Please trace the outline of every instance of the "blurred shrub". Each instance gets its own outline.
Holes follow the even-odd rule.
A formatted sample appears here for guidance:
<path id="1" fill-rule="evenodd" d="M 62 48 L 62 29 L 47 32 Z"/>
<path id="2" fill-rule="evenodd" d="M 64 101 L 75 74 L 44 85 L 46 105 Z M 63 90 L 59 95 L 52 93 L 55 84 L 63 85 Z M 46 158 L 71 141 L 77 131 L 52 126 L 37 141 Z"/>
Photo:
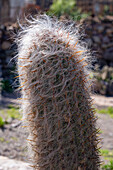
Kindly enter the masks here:
<path id="1" fill-rule="evenodd" d="M 113 117 L 113 107 L 107 107 L 109 108 L 98 110 L 97 108 L 97 113 L 105 114 L 109 114 L 112 119 Z"/>
<path id="2" fill-rule="evenodd" d="M 12 106 L 12 108 L 8 109 L 7 110 L 7 115 L 13 119 L 21 119 L 21 115 L 19 113 L 19 109 Z"/>
<path id="3" fill-rule="evenodd" d="M 7 78 L 6 80 L 2 80 L 1 83 L 1 84 L 2 91 L 9 92 L 7 93 L 12 93 L 13 91 L 13 89 L 9 80 Z"/>
<path id="4" fill-rule="evenodd" d="M 0 127 L 3 127 L 5 123 L 2 117 L 0 115 Z"/>
<path id="5" fill-rule="evenodd" d="M 110 162 L 102 167 L 103 170 L 113 170 L 113 160 L 110 161 Z"/>
<path id="6" fill-rule="evenodd" d="M 60 16 L 65 15 L 67 16 L 67 14 L 69 18 L 75 20 L 80 20 L 81 18 L 85 18 L 90 14 L 82 13 L 81 14 L 81 10 L 77 8 L 76 4 L 76 0 L 54 0 L 52 6 L 51 4 L 50 10 L 46 13 L 49 15 L 55 15 L 59 18 Z"/>

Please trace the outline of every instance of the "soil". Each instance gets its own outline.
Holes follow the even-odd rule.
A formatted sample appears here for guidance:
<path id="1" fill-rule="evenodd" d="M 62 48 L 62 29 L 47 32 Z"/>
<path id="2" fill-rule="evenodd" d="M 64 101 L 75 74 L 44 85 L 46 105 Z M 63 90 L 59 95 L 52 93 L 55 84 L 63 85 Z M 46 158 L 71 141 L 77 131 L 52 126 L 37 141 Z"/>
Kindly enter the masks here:
<path id="1" fill-rule="evenodd" d="M 4 128 L 0 128 L 0 155 L 15 159 L 20 160 L 27 162 L 28 161 L 27 152 L 27 143 L 26 139 L 28 135 L 23 128 L 21 123 L 19 120 L 13 119 L 15 120 L 11 120 L 10 123 L 5 125 Z M 108 115 L 100 114 L 95 115 L 98 117 L 97 123 L 97 127 L 98 127 L 101 129 L 100 138 L 102 138 L 100 145 L 102 146 L 102 150 L 103 149 L 113 150 L 113 119 Z M 99 108 L 104 108 L 109 106 L 113 106 L 113 97 L 108 97 L 98 96 L 92 96 L 93 99 L 94 97 L 96 107 Z M 17 105 L 18 105 L 18 101 L 16 98 L 9 96 L 4 96 L 6 97 L 2 97 L 1 106 L 2 109 L 7 107 L 8 104 Z"/>
<path id="2" fill-rule="evenodd" d="M 12 159 L 14 159 L 21 160 L 26 162 L 27 161 L 27 157 L 26 153 L 27 149 L 26 144 L 27 132 L 26 134 L 25 129 L 23 130 L 21 123 L 21 122 L 15 119 L 16 120 L 14 120 L 9 124 L 4 125 L 4 128 L 0 128 L 0 155 L 8 157 Z"/>

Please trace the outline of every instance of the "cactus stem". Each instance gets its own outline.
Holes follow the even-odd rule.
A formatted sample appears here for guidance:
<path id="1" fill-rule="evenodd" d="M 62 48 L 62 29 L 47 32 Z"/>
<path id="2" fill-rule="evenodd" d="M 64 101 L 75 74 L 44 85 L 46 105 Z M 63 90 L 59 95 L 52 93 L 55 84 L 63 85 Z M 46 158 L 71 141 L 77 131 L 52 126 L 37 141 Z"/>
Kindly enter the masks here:
<path id="1" fill-rule="evenodd" d="M 72 170 L 78 169 L 99 170 L 99 154 L 97 146 L 99 142 L 97 135 L 99 131 L 95 125 L 96 119 L 94 116 L 94 111 L 90 94 L 90 79 L 87 73 L 87 66 L 89 54 L 84 45 L 84 43 L 78 43 L 81 39 L 78 28 L 70 27 L 65 28 L 66 25 L 55 21 L 47 16 L 40 16 L 21 34 L 21 38 L 18 42 L 19 47 L 18 62 L 18 71 L 20 75 L 18 76 L 21 84 L 22 94 L 23 98 L 21 98 L 22 102 L 23 116 L 26 129 L 29 131 L 29 136 L 28 141 L 33 163 L 32 167 L 36 170 L 49 170 L 65 169 Z"/>

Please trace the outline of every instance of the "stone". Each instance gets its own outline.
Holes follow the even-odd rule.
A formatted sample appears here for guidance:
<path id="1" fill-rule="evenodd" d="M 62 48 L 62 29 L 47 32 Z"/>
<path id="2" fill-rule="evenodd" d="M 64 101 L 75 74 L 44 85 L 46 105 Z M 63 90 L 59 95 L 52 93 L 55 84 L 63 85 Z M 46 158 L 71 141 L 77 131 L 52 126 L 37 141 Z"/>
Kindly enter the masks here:
<path id="1" fill-rule="evenodd" d="M 107 66 L 107 63 L 105 59 L 104 60 L 103 55 L 101 59 L 99 59 L 99 62 L 98 62 L 101 67 L 105 66 L 106 64 Z"/>
<path id="2" fill-rule="evenodd" d="M 100 44 L 101 42 L 100 37 L 98 36 L 93 36 L 93 39 L 95 43 Z"/>
<path id="3" fill-rule="evenodd" d="M 107 65 L 103 67 L 102 71 L 108 71 L 109 67 Z"/>
<path id="4" fill-rule="evenodd" d="M 106 80 L 108 76 L 108 71 L 104 71 L 106 72 L 103 72 L 101 76 L 102 78 L 102 80 Z"/>
<path id="5" fill-rule="evenodd" d="M 2 156 L 0 156 L 0 170 L 32 170 L 32 168 L 28 165 L 30 164 L 21 161 L 13 160 L 15 159 L 10 159 L 6 157 Z"/>
<path id="6" fill-rule="evenodd" d="M 2 37 L 2 31 L 0 29 L 0 40 Z"/>
<path id="7" fill-rule="evenodd" d="M 96 80 L 94 83 L 94 91 L 99 93 L 103 95 L 106 95 L 107 91 L 107 84 L 103 81 L 102 80 L 100 81 Z"/>
<path id="8" fill-rule="evenodd" d="M 13 119 L 10 117 L 6 120 L 5 119 L 5 123 L 11 124 Z"/>
<path id="9" fill-rule="evenodd" d="M 110 43 L 102 43 L 101 47 L 104 49 L 106 49 L 112 47 L 113 47 L 113 42 L 108 42 Z"/>
<path id="10" fill-rule="evenodd" d="M 110 41 L 108 37 L 106 36 L 104 37 L 103 38 L 103 43 L 109 43 Z"/>
<path id="11" fill-rule="evenodd" d="M 109 95 L 113 95 L 113 79 L 109 84 L 108 89 L 108 93 Z"/>
<path id="12" fill-rule="evenodd" d="M 113 61 L 113 47 L 109 48 L 108 48 L 103 55 L 103 58 L 106 60 Z"/>
<path id="13" fill-rule="evenodd" d="M 12 128 L 16 128 L 21 125 L 21 122 L 15 122 L 17 123 L 13 123 L 11 126 Z"/>
<path id="14" fill-rule="evenodd" d="M 11 47 L 11 43 L 9 41 L 5 41 L 1 44 L 3 45 L 1 46 L 3 50 L 6 50 L 10 48 Z"/>
<path id="15" fill-rule="evenodd" d="M 2 76 L 2 65 L 0 65 L 0 79 Z"/>
<path id="16" fill-rule="evenodd" d="M 110 29 L 110 28 L 106 30 L 107 35 L 111 35 L 113 32 L 113 28 Z"/>
<path id="17" fill-rule="evenodd" d="M 95 93 L 99 93 L 99 92 L 101 88 L 101 86 L 98 80 L 95 80 L 93 84 L 92 91 L 97 92 Z"/>
<path id="18" fill-rule="evenodd" d="M 103 18 L 103 23 L 113 23 L 113 16 L 108 15 Z"/>
<path id="19" fill-rule="evenodd" d="M 95 16 L 93 19 L 93 22 L 96 23 L 100 23 L 100 21 L 99 17 Z M 91 19 L 92 21 L 92 18 Z"/>
<path id="20" fill-rule="evenodd" d="M 113 67 L 113 62 L 110 62 L 110 67 Z"/>
<path id="21" fill-rule="evenodd" d="M 99 94 L 106 95 L 107 93 L 107 91 L 108 83 L 104 81 L 100 81 L 100 85 L 101 87 L 99 92 L 101 93 Z"/>
<path id="22" fill-rule="evenodd" d="M 102 25 L 98 25 L 100 26 L 96 26 L 98 27 L 96 28 L 99 33 L 102 33 L 104 30 L 104 26 Z"/>

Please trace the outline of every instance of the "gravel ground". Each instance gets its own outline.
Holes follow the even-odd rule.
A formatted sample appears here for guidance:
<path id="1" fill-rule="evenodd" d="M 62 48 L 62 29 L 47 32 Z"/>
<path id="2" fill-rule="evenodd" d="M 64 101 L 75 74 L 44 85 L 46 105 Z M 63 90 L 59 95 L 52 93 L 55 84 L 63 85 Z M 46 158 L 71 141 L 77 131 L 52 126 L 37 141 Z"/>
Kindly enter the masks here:
<path id="1" fill-rule="evenodd" d="M 25 161 L 27 161 L 27 154 L 26 156 L 27 150 L 26 144 L 27 132 L 26 134 L 25 129 L 23 130 L 22 126 L 21 128 L 21 123 L 20 121 L 15 119 L 16 120 L 14 120 L 9 124 L 4 125 L 4 128 L 0 128 L 0 155 L 10 157 L 8 158 L 15 159 Z"/>
<path id="2" fill-rule="evenodd" d="M 28 163 L 25 163 L 21 161 L 13 160 L 15 159 L 10 159 L 6 157 L 0 156 L 0 170 L 32 170 L 34 169 L 30 167 Z"/>

